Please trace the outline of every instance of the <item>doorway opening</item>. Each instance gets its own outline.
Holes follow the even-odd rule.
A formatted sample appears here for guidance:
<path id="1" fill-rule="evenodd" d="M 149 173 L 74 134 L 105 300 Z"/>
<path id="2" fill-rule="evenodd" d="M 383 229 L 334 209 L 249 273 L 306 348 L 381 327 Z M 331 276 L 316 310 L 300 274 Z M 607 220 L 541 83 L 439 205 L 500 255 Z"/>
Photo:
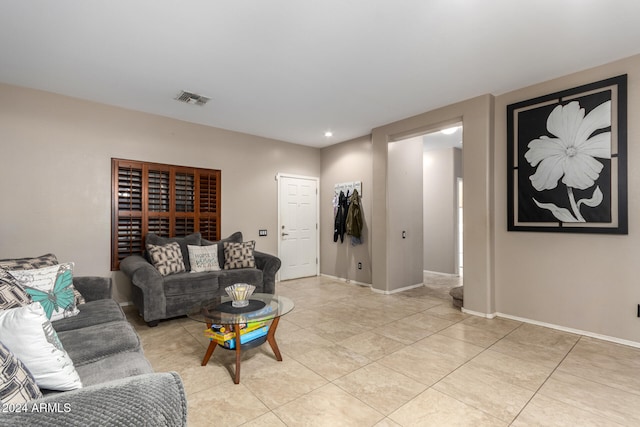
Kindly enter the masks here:
<path id="1" fill-rule="evenodd" d="M 462 285 L 463 267 L 463 189 L 462 144 L 463 132 L 462 123 L 457 123 L 443 129 L 423 135 L 423 202 L 424 266 L 424 285 L 436 296 L 448 298 L 450 289 Z"/>

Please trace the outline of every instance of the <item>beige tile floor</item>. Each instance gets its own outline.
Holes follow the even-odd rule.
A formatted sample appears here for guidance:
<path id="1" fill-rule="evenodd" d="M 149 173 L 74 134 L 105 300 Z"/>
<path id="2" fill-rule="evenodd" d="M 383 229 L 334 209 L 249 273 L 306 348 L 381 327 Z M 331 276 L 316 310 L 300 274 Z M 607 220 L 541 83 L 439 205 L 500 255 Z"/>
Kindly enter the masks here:
<path id="1" fill-rule="evenodd" d="M 447 291 L 452 282 L 446 278 L 428 275 L 425 279 L 427 286 L 392 295 L 375 294 L 368 288 L 319 277 L 277 283 L 277 293 L 294 299 L 296 309 L 282 318 L 276 335 L 284 360 L 277 363 L 268 345 L 246 352 L 243 357 L 240 385 L 232 384 L 234 353 L 218 349 L 206 367 L 199 366 L 208 342 L 203 336 L 204 325 L 183 317 L 166 321 L 149 329 L 129 306 L 126 314 L 139 332 L 147 356 L 156 371 L 177 371 L 183 378 L 188 398 L 189 426 L 579 426 L 640 426 L 640 349 L 499 318 L 490 320 L 466 315 L 452 307 Z"/>

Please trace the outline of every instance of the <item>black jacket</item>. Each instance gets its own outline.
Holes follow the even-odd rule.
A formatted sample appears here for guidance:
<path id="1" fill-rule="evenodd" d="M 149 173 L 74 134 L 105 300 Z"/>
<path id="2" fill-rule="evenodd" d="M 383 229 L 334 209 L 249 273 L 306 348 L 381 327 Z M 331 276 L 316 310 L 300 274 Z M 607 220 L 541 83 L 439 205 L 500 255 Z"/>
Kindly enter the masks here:
<path id="1" fill-rule="evenodd" d="M 341 242 L 345 241 L 344 240 L 344 235 L 346 231 L 346 220 L 348 209 L 348 199 L 346 195 L 341 190 L 339 198 L 338 206 L 336 210 L 336 214 L 334 222 L 334 234 L 333 241 L 337 242 L 339 236 Z"/>

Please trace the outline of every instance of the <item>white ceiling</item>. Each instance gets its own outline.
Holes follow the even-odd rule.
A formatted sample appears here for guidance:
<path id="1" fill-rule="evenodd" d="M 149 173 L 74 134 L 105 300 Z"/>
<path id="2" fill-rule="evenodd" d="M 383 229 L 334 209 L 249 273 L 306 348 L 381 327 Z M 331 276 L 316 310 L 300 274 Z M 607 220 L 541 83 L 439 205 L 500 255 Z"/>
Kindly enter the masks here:
<path id="1" fill-rule="evenodd" d="M 1 0 L 0 5 L 0 82 L 24 86 L 193 122 L 311 146 L 320 147 L 368 134 L 372 128 L 485 93 L 498 94 L 640 53 L 640 0 L 287 0 Z M 213 98 L 204 108 L 180 103 L 172 99 L 183 89 Z M 334 136 L 326 139 L 324 131 L 332 129 Z"/>
<path id="2" fill-rule="evenodd" d="M 454 148 L 463 148 L 463 132 L 462 123 L 455 124 L 451 124 L 443 129 L 451 129 L 453 133 L 445 134 L 440 131 L 431 132 L 422 136 L 423 146 L 423 150 L 426 151 Z"/>

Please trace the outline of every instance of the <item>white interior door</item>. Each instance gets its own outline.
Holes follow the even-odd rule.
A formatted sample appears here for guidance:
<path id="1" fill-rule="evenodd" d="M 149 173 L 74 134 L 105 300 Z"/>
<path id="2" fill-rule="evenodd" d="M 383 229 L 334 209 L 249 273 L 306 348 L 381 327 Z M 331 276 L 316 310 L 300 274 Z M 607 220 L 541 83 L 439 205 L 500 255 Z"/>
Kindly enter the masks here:
<path id="1" fill-rule="evenodd" d="M 279 175 L 279 254 L 282 264 L 279 271 L 281 280 L 285 280 L 303 277 L 314 276 L 318 274 L 318 178 L 311 178 Z"/>

